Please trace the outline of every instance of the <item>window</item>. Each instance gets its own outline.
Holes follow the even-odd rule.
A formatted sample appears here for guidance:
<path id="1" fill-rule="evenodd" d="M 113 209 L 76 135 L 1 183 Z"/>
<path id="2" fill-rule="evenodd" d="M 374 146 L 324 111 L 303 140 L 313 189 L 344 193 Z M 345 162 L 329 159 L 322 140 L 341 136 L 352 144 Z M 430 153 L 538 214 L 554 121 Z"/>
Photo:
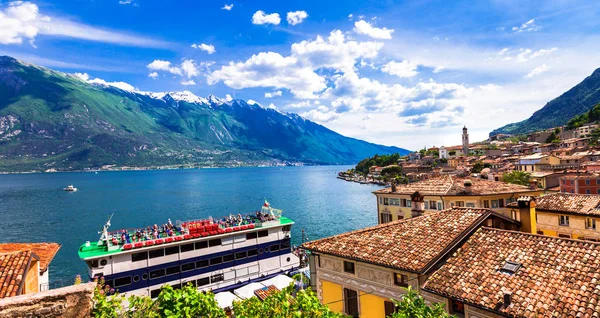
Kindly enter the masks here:
<path id="1" fill-rule="evenodd" d="M 221 264 L 222 262 L 222 257 L 217 257 L 210 259 L 210 263 L 211 267 L 213 265 Z"/>
<path id="2" fill-rule="evenodd" d="M 345 313 L 348 315 L 352 317 L 359 317 L 358 302 L 358 295 L 356 291 L 344 288 L 344 301 L 345 307 L 344 305 Z"/>
<path id="3" fill-rule="evenodd" d="M 429 209 L 429 201 L 424 201 L 424 209 L 427 209 L 425 210 Z"/>
<path id="4" fill-rule="evenodd" d="M 387 223 L 392 221 L 392 215 L 389 213 L 382 213 L 381 216 L 381 221 L 382 225 L 383 223 Z"/>
<path id="5" fill-rule="evenodd" d="M 150 279 L 153 279 L 165 276 L 165 270 L 163 269 L 159 269 L 150 272 Z"/>
<path id="6" fill-rule="evenodd" d="M 152 290 L 151 293 L 151 298 L 157 298 L 159 295 L 161 290 L 160 288 L 158 289 Z"/>
<path id="7" fill-rule="evenodd" d="M 283 250 L 289 250 L 290 248 L 290 242 L 291 241 L 287 240 L 283 242 L 279 245 L 281 246 L 280 249 Z"/>
<path id="8" fill-rule="evenodd" d="M 250 232 L 252 233 L 247 233 L 246 235 L 246 239 L 249 240 L 258 238 L 257 237 L 257 232 Z"/>
<path id="9" fill-rule="evenodd" d="M 400 200 L 395 198 L 390 198 L 389 201 L 389 205 L 395 206 L 399 206 L 400 204 Z"/>
<path id="10" fill-rule="evenodd" d="M 569 234 L 559 234 L 557 235 L 561 238 L 571 238 L 571 235 Z"/>
<path id="11" fill-rule="evenodd" d="M 115 279 L 114 282 L 115 286 L 113 287 L 117 288 L 123 286 L 129 285 L 132 283 L 132 279 L 131 276 L 125 276 L 127 277 L 123 277 Z"/>
<path id="12" fill-rule="evenodd" d="M 521 264 L 516 262 L 506 261 L 500 271 L 511 275 L 517 272 L 521 266 Z"/>
<path id="13" fill-rule="evenodd" d="M 438 202 L 437 204 L 438 210 L 443 210 L 443 203 L 442 202 Z"/>
<path id="14" fill-rule="evenodd" d="M 344 261 L 344 272 L 354 274 L 355 272 L 355 264 L 352 262 Z"/>
<path id="15" fill-rule="evenodd" d="M 275 252 L 279 250 L 279 245 L 277 244 L 273 245 L 272 244 L 269 248 L 270 252 Z"/>
<path id="16" fill-rule="evenodd" d="M 259 238 L 263 237 L 267 237 L 268 235 L 268 230 L 263 230 L 258 232 L 258 236 Z"/>
<path id="17" fill-rule="evenodd" d="M 506 205 L 505 204 L 504 199 L 500 199 L 498 200 L 499 202 L 499 207 L 502 208 Z"/>
<path id="18" fill-rule="evenodd" d="M 404 287 L 408 287 L 408 276 L 403 274 L 398 273 L 394 273 L 394 285 Z"/>
<path id="19" fill-rule="evenodd" d="M 195 269 L 195 263 L 191 262 L 193 263 L 189 263 L 181 265 L 181 270 L 182 272 L 189 271 Z"/>
<path id="20" fill-rule="evenodd" d="M 214 239 L 209 241 L 209 245 L 210 247 L 217 246 L 221 245 L 221 239 Z"/>
<path id="21" fill-rule="evenodd" d="M 169 247 L 165 249 L 165 255 L 179 254 L 179 247 L 177 246 L 172 246 L 174 247 Z"/>
<path id="22" fill-rule="evenodd" d="M 250 249 L 252 250 L 248 250 L 247 255 L 248 257 L 257 256 L 258 254 L 258 250 L 256 249 Z"/>
<path id="23" fill-rule="evenodd" d="M 406 202 L 406 207 L 411 207 L 412 205 L 412 201 L 408 200 Z"/>
<path id="24" fill-rule="evenodd" d="M 545 235 L 544 234 L 543 230 L 537 230 L 537 234 L 541 235 Z"/>
<path id="25" fill-rule="evenodd" d="M 566 180 L 562 179 L 564 180 L 561 180 L 562 184 L 566 184 Z"/>
<path id="26" fill-rule="evenodd" d="M 153 250 L 149 251 L 149 258 L 153 258 L 162 257 L 164 256 L 164 249 L 156 249 L 158 250 Z"/>
<path id="27" fill-rule="evenodd" d="M 559 225 L 562 226 L 569 226 L 569 216 L 564 215 L 560 215 L 559 218 Z"/>
<path id="28" fill-rule="evenodd" d="M 207 248 L 208 246 L 208 241 L 203 241 L 195 243 L 195 249 L 200 249 Z"/>
<path id="29" fill-rule="evenodd" d="M 586 194 L 591 194 L 591 190 L 590 189 L 586 189 Z"/>
<path id="30" fill-rule="evenodd" d="M 238 260 L 238 259 L 242 259 L 246 258 L 246 251 L 242 251 L 242 252 L 235 253 L 235 259 Z"/>
<path id="31" fill-rule="evenodd" d="M 456 201 L 455 203 L 454 201 L 454 206 L 460 207 L 464 207 L 465 205 L 464 201 Z"/>
<path id="32" fill-rule="evenodd" d="M 585 180 L 585 184 L 587 185 L 590 185 L 590 180 Z"/>
<path id="33" fill-rule="evenodd" d="M 384 202 L 383 205 L 389 205 L 389 199 L 388 198 L 384 198 Z"/>
<path id="34" fill-rule="evenodd" d="M 470 207 L 474 208 L 475 207 L 475 203 L 469 202 L 467 202 L 466 205 L 466 207 Z"/>
<path id="35" fill-rule="evenodd" d="M 209 266 L 209 260 L 201 260 L 196 262 L 196 268 L 203 268 Z"/>
<path id="36" fill-rule="evenodd" d="M 384 301 L 384 305 L 385 317 L 388 317 L 395 313 L 396 309 L 394 303 L 391 301 Z"/>
<path id="37" fill-rule="evenodd" d="M 223 256 L 223 260 L 224 264 L 226 262 L 230 262 L 234 260 L 234 254 L 227 254 L 229 255 L 225 255 Z"/>
<path id="38" fill-rule="evenodd" d="M 436 201 L 430 201 L 429 206 L 430 204 L 430 208 L 433 210 L 436 210 L 437 209 L 437 205 Z"/>
<path id="39" fill-rule="evenodd" d="M 210 278 L 208 277 L 203 277 L 205 278 L 198 279 L 196 282 L 198 287 L 203 286 L 210 284 Z"/>
<path id="40" fill-rule="evenodd" d="M 401 199 L 401 206 L 406 207 L 407 205 L 407 200 L 405 199 Z"/>
<path id="41" fill-rule="evenodd" d="M 379 204 L 383 204 L 383 198 L 381 197 L 379 197 Z"/>
<path id="42" fill-rule="evenodd" d="M 140 280 L 140 276 L 139 275 L 135 275 L 133 278 L 133 282 L 138 282 Z"/>
<path id="43" fill-rule="evenodd" d="M 491 207 L 492 209 L 500 207 L 499 206 L 499 201 L 497 200 L 491 200 Z"/>
<path id="44" fill-rule="evenodd" d="M 177 274 L 180 272 L 180 266 L 174 266 L 166 268 L 166 275 L 170 275 Z"/>
<path id="45" fill-rule="evenodd" d="M 224 275 L 221 273 L 217 274 L 213 274 L 211 277 L 211 283 L 214 283 L 219 282 L 224 280 Z"/>
<path id="46" fill-rule="evenodd" d="M 194 243 L 190 243 L 190 244 L 181 245 L 180 247 L 180 251 L 182 252 L 186 252 L 193 251 L 194 249 Z"/>
<path id="47" fill-rule="evenodd" d="M 181 289 L 181 284 L 173 284 L 175 285 L 171 285 L 171 286 L 174 290 Z"/>
<path id="48" fill-rule="evenodd" d="M 587 218 L 586 221 L 586 229 L 591 229 L 596 230 L 596 220 L 593 218 Z"/>
<path id="49" fill-rule="evenodd" d="M 134 253 L 131 255 L 132 261 L 132 262 L 143 261 L 141 260 L 146 260 L 148 256 L 147 252 L 143 252 L 139 253 Z"/>

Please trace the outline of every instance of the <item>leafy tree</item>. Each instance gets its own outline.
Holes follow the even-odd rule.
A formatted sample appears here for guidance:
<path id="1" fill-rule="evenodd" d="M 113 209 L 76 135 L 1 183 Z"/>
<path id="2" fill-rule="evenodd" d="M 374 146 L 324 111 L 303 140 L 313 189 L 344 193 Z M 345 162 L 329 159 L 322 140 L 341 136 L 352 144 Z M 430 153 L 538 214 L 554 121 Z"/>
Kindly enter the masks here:
<path id="1" fill-rule="evenodd" d="M 471 168 L 471 173 L 479 173 L 483 170 L 484 166 L 482 162 L 480 161 L 479 161 L 474 164 L 472 170 Z"/>
<path id="2" fill-rule="evenodd" d="M 455 317 L 450 315 L 444 311 L 444 307 L 440 304 L 427 305 L 422 296 L 421 296 L 409 286 L 406 290 L 406 294 L 399 301 L 393 300 L 397 310 L 387 318 L 444 318 Z"/>
<path id="3" fill-rule="evenodd" d="M 451 156 L 452 156 L 456 155 L 456 151 L 455 150 L 451 150 L 451 152 L 450 150 L 448 154 Z"/>
<path id="4" fill-rule="evenodd" d="M 372 157 L 364 159 L 359 162 L 354 169 L 358 173 L 364 175 L 368 174 L 370 167 L 374 166 L 378 166 L 383 167 L 394 164 L 397 164 L 401 156 L 397 153 L 393 154 L 387 155 L 375 155 Z"/>
<path id="5" fill-rule="evenodd" d="M 397 176 L 402 174 L 402 167 L 395 165 L 397 166 L 392 166 L 382 169 L 381 174 L 381 175 L 386 176 Z"/>
<path id="6" fill-rule="evenodd" d="M 521 185 L 529 185 L 529 182 L 530 174 L 526 172 L 516 170 L 509 173 L 504 173 L 503 178 L 504 182 Z"/>
<path id="7" fill-rule="evenodd" d="M 590 136 L 591 138 L 589 144 L 592 146 L 597 146 L 598 144 L 598 140 L 600 137 L 600 129 L 595 129 L 591 132 Z"/>

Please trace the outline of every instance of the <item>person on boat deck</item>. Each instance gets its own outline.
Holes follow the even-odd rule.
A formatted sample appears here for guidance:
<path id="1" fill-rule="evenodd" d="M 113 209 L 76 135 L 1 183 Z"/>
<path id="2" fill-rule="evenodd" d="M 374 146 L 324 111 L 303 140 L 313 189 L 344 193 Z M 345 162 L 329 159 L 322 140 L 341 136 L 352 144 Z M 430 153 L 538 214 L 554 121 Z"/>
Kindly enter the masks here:
<path id="1" fill-rule="evenodd" d="M 158 231 L 156 228 L 153 233 L 154 240 L 155 238 L 156 240 L 159 236 Z"/>

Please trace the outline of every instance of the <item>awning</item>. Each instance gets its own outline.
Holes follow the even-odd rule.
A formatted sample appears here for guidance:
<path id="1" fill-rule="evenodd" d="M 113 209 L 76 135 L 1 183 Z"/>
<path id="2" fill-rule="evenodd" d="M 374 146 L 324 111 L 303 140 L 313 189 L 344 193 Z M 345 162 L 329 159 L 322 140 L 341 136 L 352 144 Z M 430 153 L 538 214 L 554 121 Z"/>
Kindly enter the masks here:
<path id="1" fill-rule="evenodd" d="M 254 282 L 256 283 L 251 283 L 240 288 L 234 290 L 234 294 L 241 298 L 242 299 L 246 299 L 250 298 L 254 296 L 254 291 L 265 287 L 262 283 L 258 283 Z"/>
<path id="2" fill-rule="evenodd" d="M 216 294 L 215 295 L 215 299 L 217 302 L 219 307 L 224 309 L 225 308 L 231 307 L 234 301 L 241 301 L 241 299 L 232 293 L 230 292 L 221 292 Z"/>
<path id="3" fill-rule="evenodd" d="M 293 279 L 287 276 L 283 275 L 279 275 L 274 277 L 267 280 L 261 282 L 261 285 L 262 284 L 266 286 L 273 285 L 276 287 L 281 290 L 287 287 L 294 282 Z"/>

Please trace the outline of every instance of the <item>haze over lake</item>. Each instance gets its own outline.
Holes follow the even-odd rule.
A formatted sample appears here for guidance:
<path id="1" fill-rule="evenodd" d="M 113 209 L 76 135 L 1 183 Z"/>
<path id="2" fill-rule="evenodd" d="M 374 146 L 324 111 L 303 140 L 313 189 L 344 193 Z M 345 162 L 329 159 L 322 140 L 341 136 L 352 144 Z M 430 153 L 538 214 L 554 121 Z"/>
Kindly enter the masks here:
<path id="1" fill-rule="evenodd" d="M 3 242 L 56 242 L 63 245 L 50 266 L 50 280 L 54 281 L 74 279 L 77 273 L 87 278 L 87 268 L 77 255 L 77 250 L 82 243 L 98 240 L 100 230 L 110 214 L 114 213 L 110 231 L 166 223 L 169 218 L 173 221 L 205 218 L 209 216 L 219 217 L 234 213 L 247 213 L 259 210 L 265 198 L 276 208 L 283 209 L 283 214 L 296 222 L 292 229 L 292 243 L 296 245 L 301 243 L 301 230 L 305 229 L 306 236 L 311 240 L 377 224 L 376 201 L 372 191 L 379 187 L 342 181 L 336 178 L 336 172 L 351 168 L 347 166 L 316 166 L 312 167 L 286 167 L 147 171 L 75 173 L 0 175 L 0 216 L 3 220 L 0 232 Z M 72 184 L 80 190 L 73 193 L 63 192 L 63 188 Z"/>

